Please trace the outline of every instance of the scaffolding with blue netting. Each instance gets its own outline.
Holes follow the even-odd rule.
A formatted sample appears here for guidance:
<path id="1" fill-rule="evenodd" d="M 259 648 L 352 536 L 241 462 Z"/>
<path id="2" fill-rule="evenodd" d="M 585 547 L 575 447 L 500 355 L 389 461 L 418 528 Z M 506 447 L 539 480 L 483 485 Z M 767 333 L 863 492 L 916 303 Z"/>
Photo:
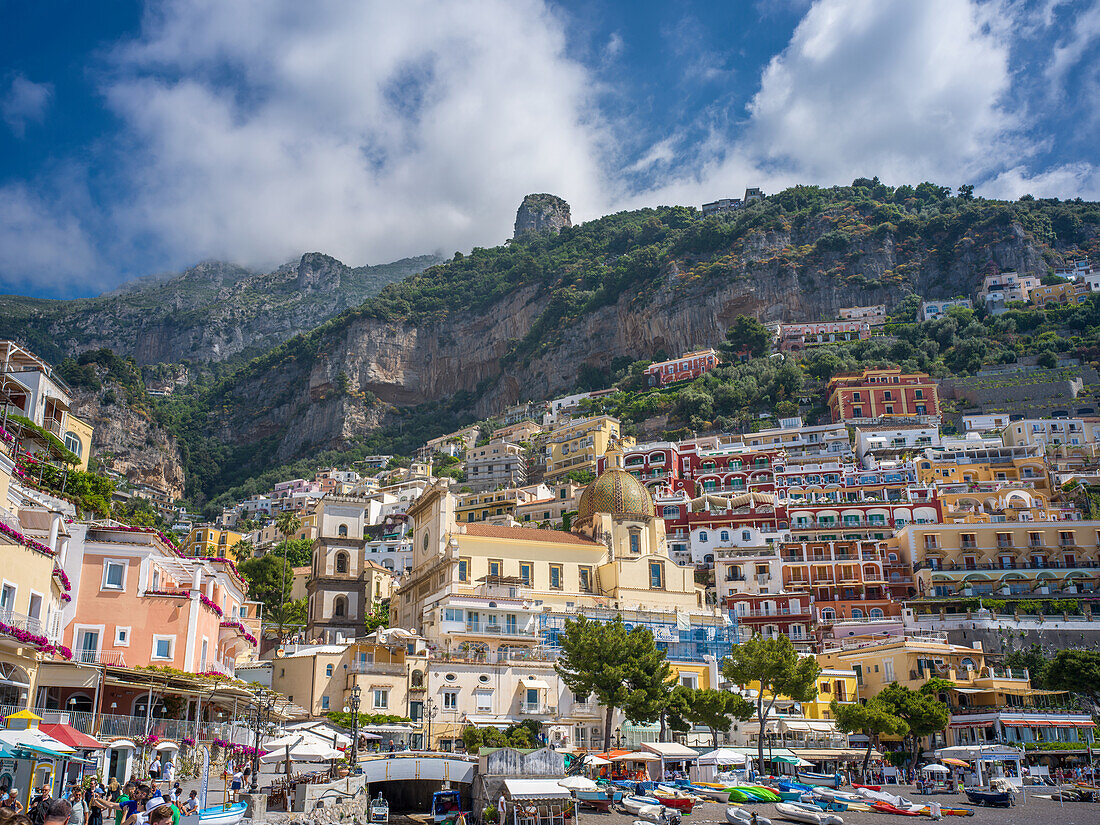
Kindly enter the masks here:
<path id="1" fill-rule="evenodd" d="M 676 661 L 702 663 L 710 656 L 720 663 L 738 641 L 736 618 L 725 615 L 686 615 L 669 612 L 620 611 L 608 609 L 586 609 L 583 614 L 590 620 L 609 622 L 621 617 L 628 631 L 636 626 L 645 627 L 653 633 L 657 647 L 666 653 L 667 658 Z M 549 650 L 560 650 L 558 637 L 566 622 L 574 617 L 562 614 L 544 613 L 539 615 L 539 630 L 543 646 Z"/>

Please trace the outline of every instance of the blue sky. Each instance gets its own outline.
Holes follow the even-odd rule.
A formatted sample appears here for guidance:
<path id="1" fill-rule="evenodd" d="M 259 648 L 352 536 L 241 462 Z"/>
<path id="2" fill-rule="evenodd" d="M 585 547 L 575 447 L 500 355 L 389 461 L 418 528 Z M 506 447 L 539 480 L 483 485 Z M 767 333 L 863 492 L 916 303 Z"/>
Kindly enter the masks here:
<path id="1" fill-rule="evenodd" d="M 95 294 L 139 275 L 179 269 L 212 257 L 263 268 L 316 249 L 356 265 L 499 243 L 509 235 L 515 207 L 526 192 L 550 191 L 570 201 L 576 221 L 643 205 L 699 203 L 759 185 L 771 192 L 793 183 L 842 184 L 865 174 L 893 183 L 975 184 L 985 196 L 1100 197 L 1100 0 L 729 0 L 709 3 L 513 0 L 300 3 L 296 0 L 73 3 L 0 1 L 0 290 L 53 298 Z"/>

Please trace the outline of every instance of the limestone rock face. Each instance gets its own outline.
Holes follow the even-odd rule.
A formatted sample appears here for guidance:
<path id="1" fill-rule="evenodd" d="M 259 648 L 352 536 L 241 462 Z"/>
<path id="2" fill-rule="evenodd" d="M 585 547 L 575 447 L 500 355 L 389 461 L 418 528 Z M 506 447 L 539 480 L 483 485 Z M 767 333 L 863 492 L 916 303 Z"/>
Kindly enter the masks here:
<path id="1" fill-rule="evenodd" d="M 514 240 L 528 234 L 557 233 L 563 228 L 571 226 L 570 208 L 568 203 L 561 198 L 550 194 L 530 194 L 526 196 L 518 209 L 514 227 Z"/>
<path id="2" fill-rule="evenodd" d="M 184 471 L 177 441 L 145 411 L 133 408 L 122 401 L 123 389 L 111 384 L 106 384 L 102 391 L 93 391 L 81 388 L 74 391 L 74 412 L 94 427 L 92 442 L 92 454 L 104 469 L 119 473 L 132 483 L 151 485 L 178 497 L 184 493 Z"/>

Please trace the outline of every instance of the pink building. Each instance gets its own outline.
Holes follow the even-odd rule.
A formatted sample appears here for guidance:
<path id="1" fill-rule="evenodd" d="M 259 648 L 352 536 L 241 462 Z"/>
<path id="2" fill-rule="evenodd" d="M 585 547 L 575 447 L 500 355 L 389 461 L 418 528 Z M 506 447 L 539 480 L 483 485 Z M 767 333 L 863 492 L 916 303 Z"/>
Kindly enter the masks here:
<path id="1" fill-rule="evenodd" d="M 714 348 L 687 353 L 678 358 L 655 363 L 646 368 L 645 372 L 650 386 L 665 386 L 669 384 L 697 378 L 718 365 L 718 355 Z"/>
<path id="2" fill-rule="evenodd" d="M 91 525 L 88 529 L 77 576 L 73 576 L 74 617 L 64 632 L 65 644 L 73 650 L 74 661 L 127 667 L 166 666 L 193 673 L 216 672 L 232 676 L 235 662 L 254 651 L 258 626 L 255 604 L 247 601 L 247 588 L 231 561 L 217 559 L 181 557 L 155 534 L 134 528 Z"/>

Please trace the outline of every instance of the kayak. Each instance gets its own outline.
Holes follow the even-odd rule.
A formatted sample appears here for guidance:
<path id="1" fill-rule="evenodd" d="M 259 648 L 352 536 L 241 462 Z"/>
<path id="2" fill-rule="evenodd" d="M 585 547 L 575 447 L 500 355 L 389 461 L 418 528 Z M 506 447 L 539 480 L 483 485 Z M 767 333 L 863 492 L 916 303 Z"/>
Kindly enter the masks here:
<path id="1" fill-rule="evenodd" d="M 877 812 L 908 816 L 921 816 L 920 811 L 900 808 L 889 803 L 881 801 L 871 802 L 870 807 Z"/>

